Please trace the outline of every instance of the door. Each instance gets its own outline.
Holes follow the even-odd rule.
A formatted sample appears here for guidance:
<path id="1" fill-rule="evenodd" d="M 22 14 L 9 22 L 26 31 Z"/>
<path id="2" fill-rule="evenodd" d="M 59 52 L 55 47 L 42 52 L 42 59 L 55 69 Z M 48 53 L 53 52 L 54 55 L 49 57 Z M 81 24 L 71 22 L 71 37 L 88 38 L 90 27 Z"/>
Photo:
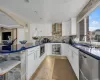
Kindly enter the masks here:
<path id="1" fill-rule="evenodd" d="M 11 50 L 11 46 L 10 45 L 9 47 L 7 43 L 10 39 L 11 41 L 11 32 L 2 32 L 2 43 L 6 44 L 7 46 L 3 46 L 2 49 L 3 50 Z"/>

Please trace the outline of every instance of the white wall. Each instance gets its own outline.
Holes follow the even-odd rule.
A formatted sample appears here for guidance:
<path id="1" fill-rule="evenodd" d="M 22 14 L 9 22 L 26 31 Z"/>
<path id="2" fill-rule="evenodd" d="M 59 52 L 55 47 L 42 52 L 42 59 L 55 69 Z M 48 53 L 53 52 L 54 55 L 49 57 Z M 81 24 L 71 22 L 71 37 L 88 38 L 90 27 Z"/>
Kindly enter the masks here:
<path id="1" fill-rule="evenodd" d="M 18 28 L 17 31 L 17 44 L 20 44 L 19 41 L 24 40 L 25 40 L 25 35 L 24 28 Z"/>
<path id="2" fill-rule="evenodd" d="M 45 24 L 30 24 L 30 40 L 32 40 L 32 37 L 35 36 L 52 36 L 52 24 L 51 23 L 47 23 Z M 37 27 L 37 32 L 36 30 Z"/>
<path id="3" fill-rule="evenodd" d="M 62 22 L 62 36 L 69 36 L 71 33 L 71 21 L 70 20 L 66 22 Z"/>

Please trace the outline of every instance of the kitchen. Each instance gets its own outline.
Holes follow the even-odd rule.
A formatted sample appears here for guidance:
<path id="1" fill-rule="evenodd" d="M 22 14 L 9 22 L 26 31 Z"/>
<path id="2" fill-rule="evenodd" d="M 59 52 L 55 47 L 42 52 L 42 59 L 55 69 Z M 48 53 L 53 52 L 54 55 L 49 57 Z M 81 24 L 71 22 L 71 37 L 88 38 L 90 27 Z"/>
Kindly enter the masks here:
<path id="1" fill-rule="evenodd" d="M 88 40 L 87 33 L 88 33 L 87 30 L 88 25 L 86 23 L 88 21 L 87 18 L 88 15 L 86 13 L 88 12 L 89 15 L 88 8 L 89 9 L 94 9 L 90 7 L 96 7 L 98 2 L 99 4 L 100 2 L 99 0 L 92 1 L 94 2 L 90 1 L 87 5 L 77 17 L 72 17 L 66 21 L 60 21 L 62 22 L 57 21 L 44 23 L 39 22 L 41 23 L 33 22 L 35 23 L 30 23 L 24 19 L 22 21 L 22 18 L 17 15 L 13 14 L 15 13 L 10 13 L 9 10 L 3 9 L 1 11 L 0 17 L 1 15 L 2 17 L 1 21 L 3 22 L 0 24 L 6 24 L 4 25 L 0 25 L 1 26 L 0 29 L 0 57 L 1 55 L 0 62 L 0 79 L 3 80 L 29 80 L 38 68 L 39 66 L 45 58 L 47 56 L 51 56 L 49 55 L 56 56 L 63 56 L 67 57 L 77 78 L 79 80 L 99 80 L 100 78 L 99 73 L 100 75 L 99 68 L 99 62 L 100 58 L 99 54 L 100 52 L 98 49 L 90 48 L 90 42 L 86 41 Z M 13 44 L 10 45 L 10 48 L 4 48 L 2 47 L 6 45 L 10 42 L 8 41 L 14 41 Z M 38 11 L 34 11 L 33 14 L 37 16 L 39 14 Z M 71 44 L 69 44 L 69 40 L 71 40 Z M 92 48 L 94 45 L 94 43 L 92 43 Z M 39 18 L 39 20 L 43 19 L 44 18 Z M 82 26 L 85 28 L 80 28 Z M 93 3 L 92 4 L 92 5 L 89 4 Z M 80 31 L 84 30 L 83 31 L 83 32 Z M 4 32 L 7 32 L 7 35 L 6 33 Z M 82 36 L 86 35 L 85 36 L 85 37 Z M 96 6 L 93 5 L 95 4 Z M 5 43 L 8 42 L 7 44 Z M 79 0 L 75 0 L 77 1 Z M 84 41 L 83 39 L 84 37 Z M 34 65 L 34 69 L 33 67 Z"/>

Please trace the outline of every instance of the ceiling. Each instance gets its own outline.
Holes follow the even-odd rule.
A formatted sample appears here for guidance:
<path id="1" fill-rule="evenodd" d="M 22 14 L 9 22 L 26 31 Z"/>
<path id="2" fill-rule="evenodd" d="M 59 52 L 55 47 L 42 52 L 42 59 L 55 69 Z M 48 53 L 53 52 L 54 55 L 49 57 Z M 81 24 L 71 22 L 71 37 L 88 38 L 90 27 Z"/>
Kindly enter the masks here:
<path id="1" fill-rule="evenodd" d="M 14 20 L 9 17 L 9 16 L 2 12 L 0 12 L 0 24 L 2 24 L 13 25 L 17 24 Z"/>
<path id="2" fill-rule="evenodd" d="M 0 27 L 5 27 L 9 28 L 14 27 L 12 28 L 20 27 L 22 27 L 15 22 L 17 21 L 15 21 L 10 17 L 4 13 L 2 12 L 0 12 Z"/>
<path id="3" fill-rule="evenodd" d="M 0 7 L 7 9 L 18 15 L 22 18 L 27 20 L 28 22 L 33 23 L 45 23 L 50 22 L 48 23 L 61 22 L 66 21 L 70 19 L 72 17 L 76 17 L 83 8 L 87 3 L 90 0 L 0 0 Z M 1 20 L 1 15 L 3 14 L 0 14 L 0 22 Z M 2 23 L 4 24 L 3 21 Z M 11 23 L 6 23 L 9 24 Z M 14 24 L 16 24 L 15 22 Z"/>

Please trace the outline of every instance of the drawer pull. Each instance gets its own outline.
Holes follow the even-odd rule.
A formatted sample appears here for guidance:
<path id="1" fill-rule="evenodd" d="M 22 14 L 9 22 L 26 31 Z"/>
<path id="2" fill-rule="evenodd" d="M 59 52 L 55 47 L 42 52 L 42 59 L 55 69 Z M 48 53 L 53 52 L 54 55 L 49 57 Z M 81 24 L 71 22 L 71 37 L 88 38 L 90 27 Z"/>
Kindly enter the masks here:
<path id="1" fill-rule="evenodd" d="M 83 55 L 84 58 L 88 58 L 87 57 Z"/>

